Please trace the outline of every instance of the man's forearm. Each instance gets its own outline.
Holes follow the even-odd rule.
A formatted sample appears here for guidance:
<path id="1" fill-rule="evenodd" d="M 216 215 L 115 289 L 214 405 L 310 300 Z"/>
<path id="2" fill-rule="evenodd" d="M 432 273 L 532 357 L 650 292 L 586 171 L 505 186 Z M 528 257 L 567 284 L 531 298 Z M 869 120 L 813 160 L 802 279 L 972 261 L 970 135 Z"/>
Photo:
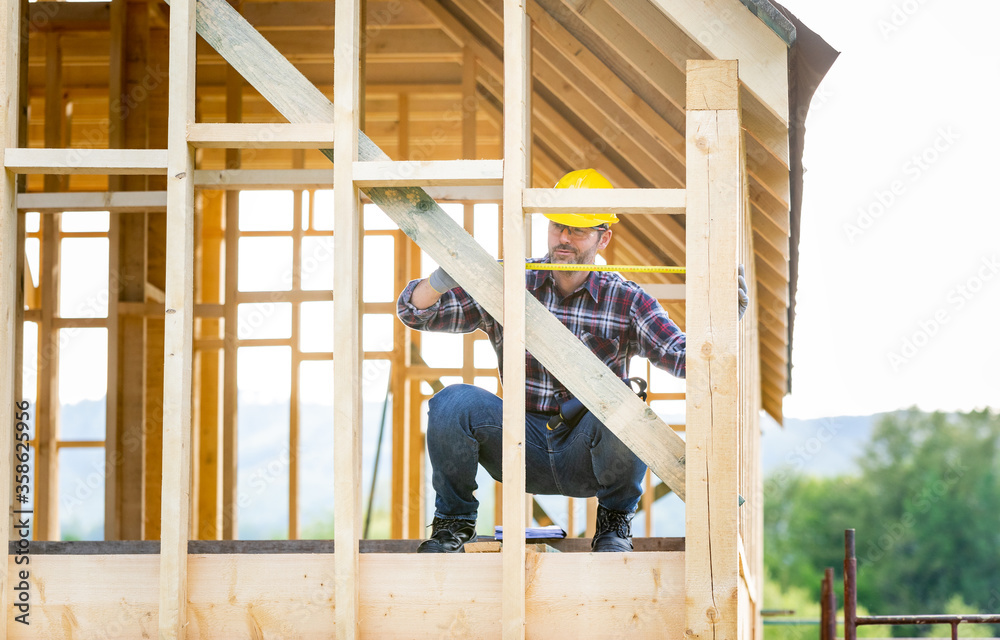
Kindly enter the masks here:
<path id="1" fill-rule="evenodd" d="M 413 291 L 409 302 L 418 309 L 427 309 L 438 301 L 443 294 L 435 290 L 429 283 L 429 279 L 423 279 L 417 285 Z"/>

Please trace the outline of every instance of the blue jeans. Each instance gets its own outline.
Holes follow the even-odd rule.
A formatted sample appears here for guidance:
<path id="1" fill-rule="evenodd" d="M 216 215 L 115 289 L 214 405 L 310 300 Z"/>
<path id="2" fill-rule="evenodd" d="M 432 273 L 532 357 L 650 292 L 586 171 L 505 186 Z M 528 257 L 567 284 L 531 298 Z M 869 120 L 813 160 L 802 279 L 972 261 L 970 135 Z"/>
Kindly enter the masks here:
<path id="1" fill-rule="evenodd" d="M 574 428 L 563 426 L 551 431 L 546 426 L 549 415 L 526 412 L 525 438 L 526 488 L 529 493 L 586 497 L 597 496 L 601 506 L 608 509 L 630 513 L 636 509 L 641 494 L 646 465 L 589 411 Z M 472 492 L 477 488 L 476 477 L 479 463 L 499 482 L 502 478 L 502 399 L 489 392 L 473 385 L 457 384 L 445 388 L 429 400 L 427 447 L 433 469 L 432 482 L 436 493 L 435 516 L 476 520 L 479 503 Z"/>

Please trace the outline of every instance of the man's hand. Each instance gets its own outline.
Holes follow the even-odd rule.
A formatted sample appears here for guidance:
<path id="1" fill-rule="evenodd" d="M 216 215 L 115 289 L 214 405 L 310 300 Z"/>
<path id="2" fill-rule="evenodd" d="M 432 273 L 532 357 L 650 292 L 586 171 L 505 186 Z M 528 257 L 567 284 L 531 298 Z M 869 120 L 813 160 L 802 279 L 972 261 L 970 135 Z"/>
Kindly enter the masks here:
<path id="1" fill-rule="evenodd" d="M 741 263 L 738 268 L 738 320 L 741 320 L 748 307 L 749 302 L 748 289 L 744 275 L 744 267 Z"/>
<path id="2" fill-rule="evenodd" d="M 435 271 L 431 273 L 428 279 L 430 286 L 439 293 L 442 294 L 460 285 L 453 279 L 439 266 Z"/>

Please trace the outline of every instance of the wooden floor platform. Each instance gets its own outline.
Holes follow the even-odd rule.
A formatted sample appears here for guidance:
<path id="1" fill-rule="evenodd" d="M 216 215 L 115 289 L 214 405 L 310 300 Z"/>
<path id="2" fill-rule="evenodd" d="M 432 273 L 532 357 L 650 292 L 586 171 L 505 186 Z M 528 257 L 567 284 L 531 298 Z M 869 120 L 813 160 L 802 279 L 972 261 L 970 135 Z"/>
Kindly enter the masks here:
<path id="1" fill-rule="evenodd" d="M 188 542 L 188 554 L 290 554 L 333 553 L 335 548 L 334 540 L 193 540 Z M 30 555 L 142 555 L 159 553 L 160 542 L 154 540 L 128 541 L 32 541 L 30 545 Z M 416 539 L 366 539 L 360 541 L 360 553 L 414 553 L 421 541 Z M 633 539 L 635 552 L 684 551 L 684 537 L 637 537 Z M 529 541 L 547 545 L 561 552 L 590 552 L 590 538 L 566 538 L 562 539 L 545 539 Z M 9 542 L 9 554 L 15 555 L 17 542 Z M 492 536 L 478 536 L 479 541 L 494 540 Z"/>
<path id="2" fill-rule="evenodd" d="M 191 541 L 188 558 L 188 638 L 330 638 L 335 627 L 334 564 L 331 541 Z M 529 553 L 526 566 L 527 637 L 612 638 L 682 638 L 684 620 L 684 555 L 682 538 L 636 538 L 637 549 L 662 549 L 631 554 Z M 33 542 L 29 561 L 30 627 L 16 622 L 16 611 L 7 611 L 8 638 L 59 639 L 82 638 L 156 638 L 160 560 L 155 540 L 116 542 Z M 499 638 L 501 634 L 501 554 L 411 554 L 418 541 L 390 541 L 363 541 L 360 566 L 361 634 L 368 638 Z M 9 556 L 9 584 L 19 584 L 17 572 L 25 568 Z M 574 539 L 555 542 L 569 548 L 590 540 Z"/>

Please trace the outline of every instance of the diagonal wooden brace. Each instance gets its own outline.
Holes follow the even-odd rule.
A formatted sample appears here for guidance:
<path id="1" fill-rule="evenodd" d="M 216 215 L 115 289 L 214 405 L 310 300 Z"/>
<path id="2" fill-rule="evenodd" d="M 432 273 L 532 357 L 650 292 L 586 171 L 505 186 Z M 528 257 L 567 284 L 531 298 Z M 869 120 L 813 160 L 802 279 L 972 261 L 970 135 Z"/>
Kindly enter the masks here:
<path id="1" fill-rule="evenodd" d="M 643 460 L 658 477 L 683 500 L 685 493 L 685 442 L 645 404 L 572 333 L 526 290 L 526 340 L 528 350 L 612 431 Z M 291 123 L 333 122 L 333 104 L 224 0 L 197 0 L 197 32 Z M 413 240 L 439 264 L 495 318 L 503 318 L 503 268 L 419 187 L 372 187 L 363 191 Z M 359 161 L 378 161 L 391 159 L 363 133 L 359 132 Z M 333 150 L 321 150 L 332 162 Z"/>

